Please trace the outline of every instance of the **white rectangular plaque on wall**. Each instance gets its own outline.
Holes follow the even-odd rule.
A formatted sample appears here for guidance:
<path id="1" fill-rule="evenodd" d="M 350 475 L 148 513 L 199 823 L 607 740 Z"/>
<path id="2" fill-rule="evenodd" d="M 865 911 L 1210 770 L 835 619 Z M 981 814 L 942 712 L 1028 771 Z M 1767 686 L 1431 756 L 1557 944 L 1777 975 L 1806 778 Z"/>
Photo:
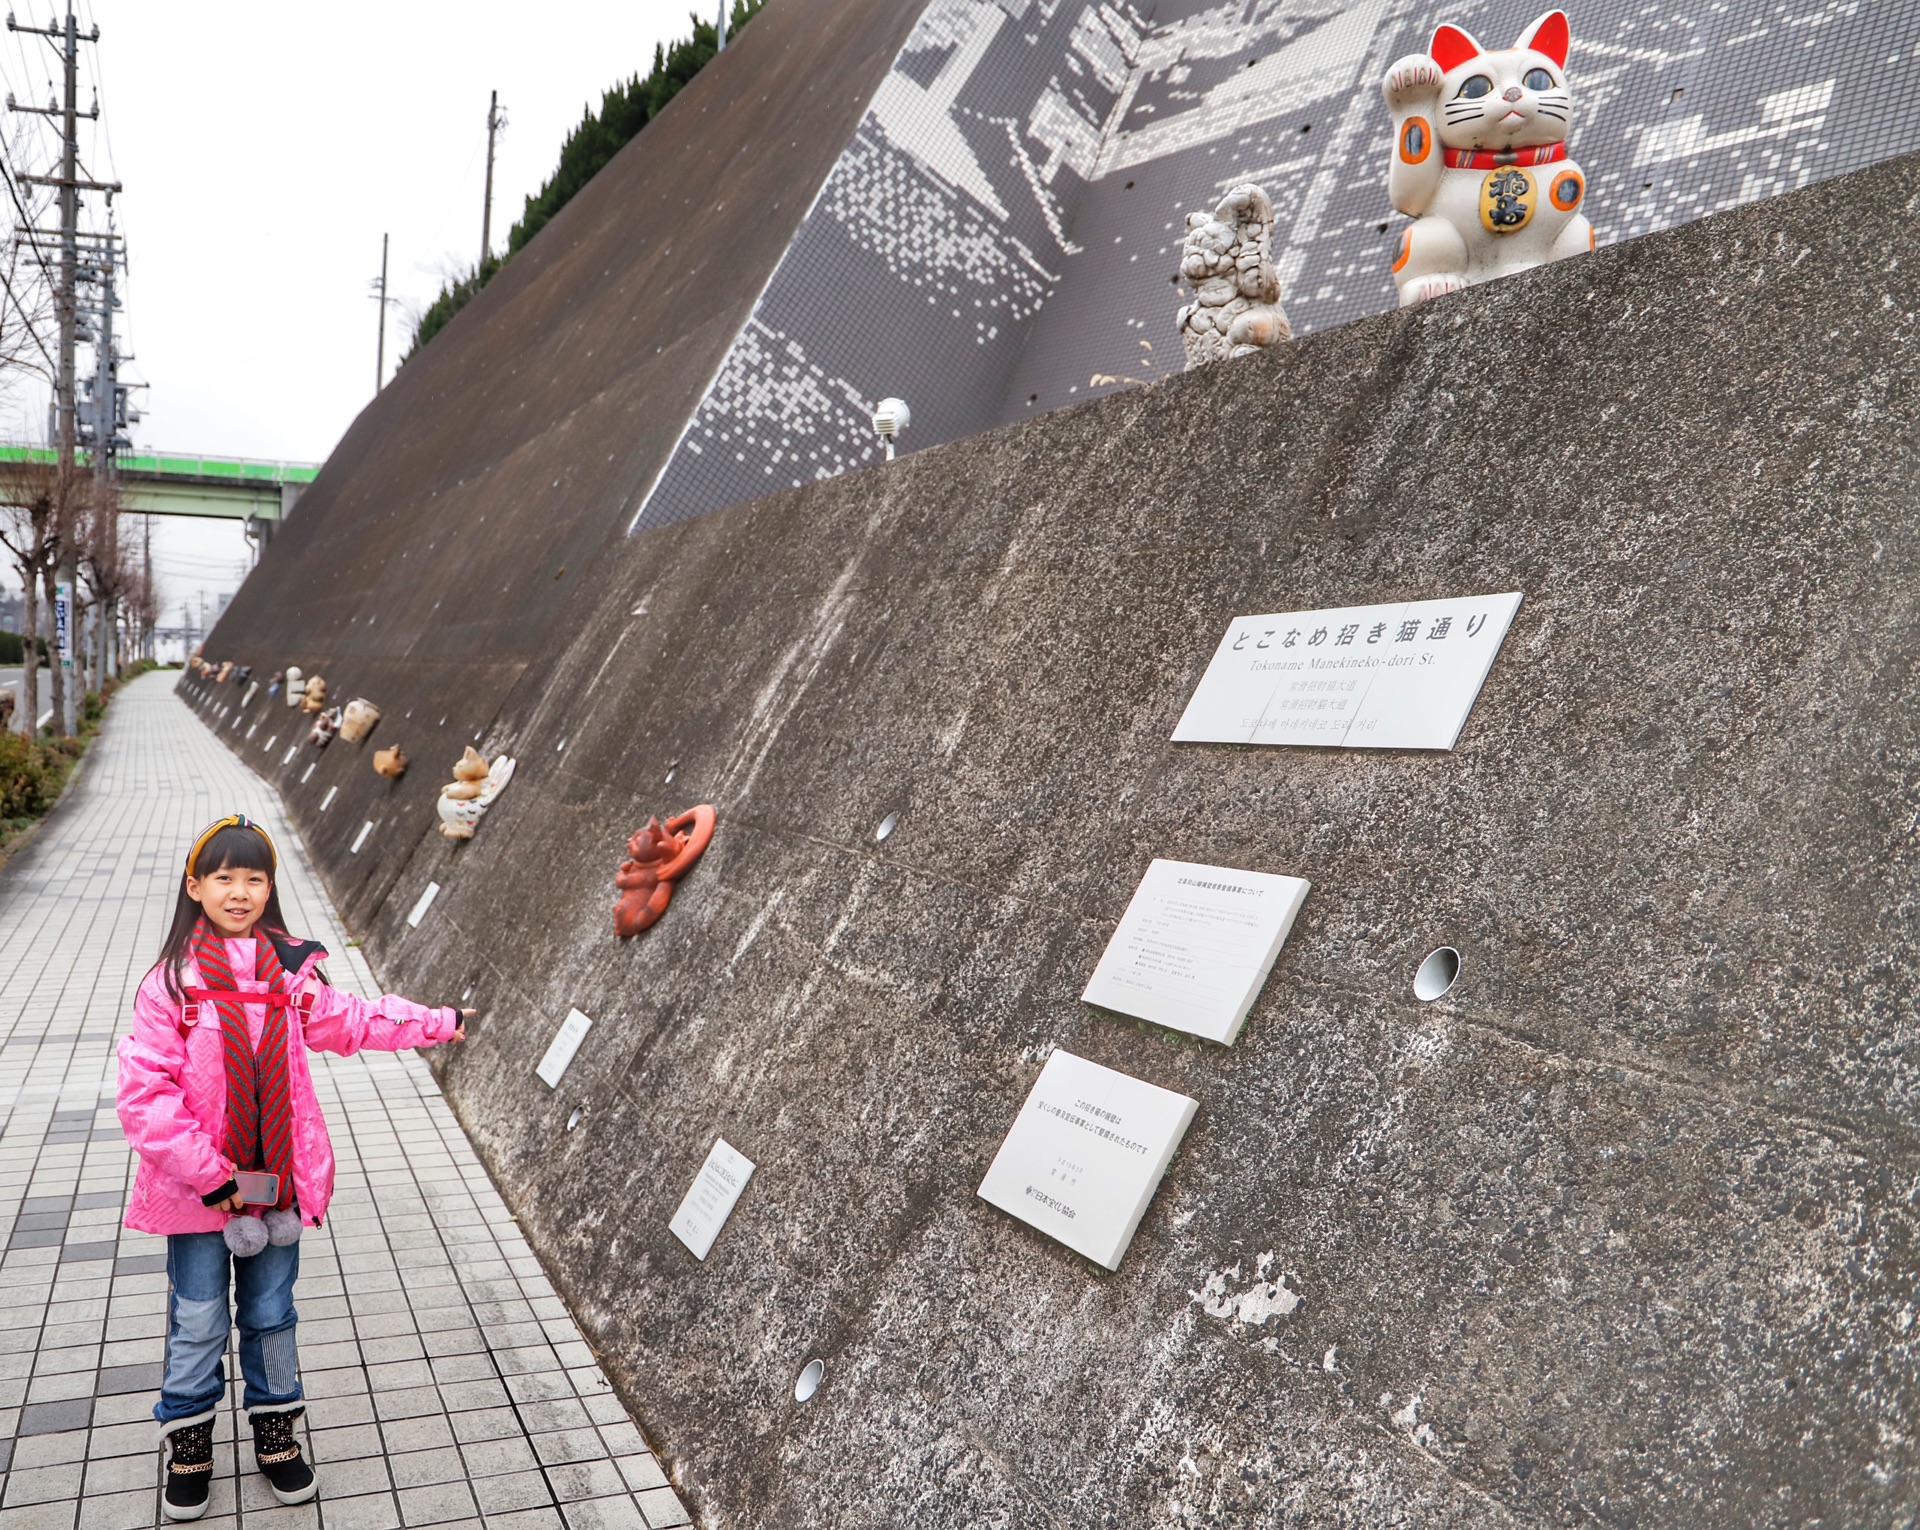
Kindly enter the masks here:
<path id="1" fill-rule="evenodd" d="M 1447 750 L 1453 747 L 1523 597 L 1518 592 L 1492 595 L 1243 617 L 1231 623 L 1172 736 L 1175 741 Z"/>
<path id="2" fill-rule="evenodd" d="M 1152 862 L 1123 915 L 1082 996 L 1086 1001 L 1228 1045 L 1233 1044 L 1311 886 L 1300 878 L 1158 859 Z"/>
<path id="3" fill-rule="evenodd" d="M 537 1076 L 551 1088 L 556 1089 L 593 1023 L 583 1012 L 573 1007 L 564 1021 L 536 1069 Z"/>
<path id="4" fill-rule="evenodd" d="M 1056 1049 L 1049 1058 L 979 1188 L 979 1196 L 1111 1270 L 1117 1268 L 1170 1161 L 1196 1111 L 1197 1101 Z"/>
<path id="5" fill-rule="evenodd" d="M 427 913 L 438 894 L 440 886 L 437 882 L 429 881 L 409 913 L 406 922 L 410 928 L 417 928 Z"/>
<path id="6" fill-rule="evenodd" d="M 670 1224 L 670 1231 L 703 1263 L 754 1171 L 755 1165 L 722 1139 L 718 1137 Z"/>

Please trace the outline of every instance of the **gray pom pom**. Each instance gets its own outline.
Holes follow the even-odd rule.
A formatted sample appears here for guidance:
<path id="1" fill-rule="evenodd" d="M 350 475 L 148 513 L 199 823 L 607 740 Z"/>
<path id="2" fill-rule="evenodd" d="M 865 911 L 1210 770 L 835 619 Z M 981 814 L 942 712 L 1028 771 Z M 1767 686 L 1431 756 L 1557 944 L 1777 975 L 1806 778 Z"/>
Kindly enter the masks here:
<path id="1" fill-rule="evenodd" d="M 238 1215 L 230 1218 L 223 1231 L 224 1241 L 235 1258 L 248 1258 L 258 1254 L 268 1245 L 269 1233 L 260 1217 L 249 1215 Z"/>
<path id="2" fill-rule="evenodd" d="M 302 1227 L 298 1210 L 294 1207 L 269 1209 L 262 1215 L 268 1242 L 277 1247 L 284 1247 L 297 1243 L 301 1237 Z"/>

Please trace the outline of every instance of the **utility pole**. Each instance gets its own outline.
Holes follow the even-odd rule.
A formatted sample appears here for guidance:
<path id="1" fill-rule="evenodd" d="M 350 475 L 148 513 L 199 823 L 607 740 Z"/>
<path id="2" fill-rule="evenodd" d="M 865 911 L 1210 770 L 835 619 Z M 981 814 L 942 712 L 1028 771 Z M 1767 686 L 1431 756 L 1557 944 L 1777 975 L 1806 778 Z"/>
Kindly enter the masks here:
<path id="1" fill-rule="evenodd" d="M 723 51 L 726 44 L 728 23 L 728 0 L 718 0 L 717 37 L 716 52 Z"/>
<path id="2" fill-rule="evenodd" d="M 63 24 L 43 28 L 20 25 L 9 12 L 7 30 L 45 36 L 60 46 L 64 73 L 64 103 L 46 109 L 11 107 L 60 118 L 62 135 L 61 172 L 57 177 L 19 175 L 22 184 L 51 185 L 58 189 L 60 213 L 60 273 L 56 297 L 60 345 L 56 393 L 56 450 L 63 498 L 71 496 L 75 448 L 75 375 L 78 196 L 82 189 L 112 193 L 121 187 L 80 179 L 77 152 L 77 59 L 81 36 L 70 4 Z M 63 534 L 64 546 L 53 591 L 54 628 L 61 647 L 51 666 L 54 697 L 63 734 L 71 737 L 76 731 L 76 697 L 73 684 L 74 644 L 73 598 L 78 571 L 70 524 Z M 100 32 L 97 23 L 84 40 L 97 43 Z M 70 519 L 71 505 L 61 506 L 62 521 Z M 89 116 L 99 115 L 97 102 Z"/>
<path id="3" fill-rule="evenodd" d="M 384 384 L 384 332 L 387 307 L 388 249 L 389 235 L 383 233 L 381 274 L 374 286 L 379 312 L 376 376 L 376 396 Z"/>
<path id="4" fill-rule="evenodd" d="M 496 135 L 505 125 L 505 115 L 499 110 L 497 89 L 490 93 L 490 104 L 487 121 L 488 138 L 483 213 L 483 229 L 480 261 L 477 270 L 478 280 L 483 283 L 486 279 L 486 268 L 491 253 L 490 226 Z"/>
<path id="5" fill-rule="evenodd" d="M 105 594 L 96 631 L 96 685 L 118 672 L 119 560 L 118 515 L 114 487 L 117 449 L 127 443 L 120 433 L 127 416 L 124 406 L 126 392 L 117 381 L 118 352 L 114 332 L 114 314 L 120 303 L 115 288 L 118 263 L 117 236 L 111 232 L 92 242 L 90 265 L 83 275 L 99 288 L 99 303 L 90 316 L 96 321 L 89 335 L 94 348 L 95 370 L 84 426 L 93 471 L 96 532 L 103 545 L 97 556 L 97 566 L 105 570 Z"/>

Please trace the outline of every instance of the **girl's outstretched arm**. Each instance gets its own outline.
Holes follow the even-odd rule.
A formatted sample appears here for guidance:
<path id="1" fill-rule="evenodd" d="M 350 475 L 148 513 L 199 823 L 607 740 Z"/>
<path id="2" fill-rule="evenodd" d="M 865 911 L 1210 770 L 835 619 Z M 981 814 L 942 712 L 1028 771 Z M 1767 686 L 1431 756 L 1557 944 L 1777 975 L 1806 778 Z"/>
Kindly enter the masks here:
<path id="1" fill-rule="evenodd" d="M 167 994 L 158 975 L 150 974 L 137 992 L 132 1033 L 120 1042 L 116 1106 L 129 1145 L 139 1156 L 204 1197 L 229 1182 L 233 1170 L 203 1126 L 187 1111 L 184 1089 L 188 1047 L 181 1026 L 181 1005 Z"/>
<path id="2" fill-rule="evenodd" d="M 429 1008 L 392 994 L 371 1002 L 313 980 L 308 984 L 315 997 L 306 1029 L 307 1046 L 348 1057 L 363 1049 L 398 1051 L 438 1044 L 452 1039 L 462 1023 L 459 1011 L 452 1007 Z"/>

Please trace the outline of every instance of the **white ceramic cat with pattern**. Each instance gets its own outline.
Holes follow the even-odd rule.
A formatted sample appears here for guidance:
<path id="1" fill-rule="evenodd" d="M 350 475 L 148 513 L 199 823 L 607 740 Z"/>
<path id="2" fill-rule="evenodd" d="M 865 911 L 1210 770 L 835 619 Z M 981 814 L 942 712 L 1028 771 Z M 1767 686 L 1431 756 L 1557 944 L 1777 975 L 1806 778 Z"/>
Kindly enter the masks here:
<path id="1" fill-rule="evenodd" d="M 1458 26 L 1438 27 L 1427 54 L 1408 55 L 1391 66 L 1382 88 L 1395 125 L 1388 191 L 1393 208 L 1417 220 L 1405 230 L 1392 268 L 1403 306 L 1593 249 L 1592 227 L 1583 213 L 1584 176 L 1565 148 L 1572 106 L 1565 70 L 1571 34 L 1565 12 L 1553 9 L 1533 22 L 1510 49 L 1489 51 Z"/>

